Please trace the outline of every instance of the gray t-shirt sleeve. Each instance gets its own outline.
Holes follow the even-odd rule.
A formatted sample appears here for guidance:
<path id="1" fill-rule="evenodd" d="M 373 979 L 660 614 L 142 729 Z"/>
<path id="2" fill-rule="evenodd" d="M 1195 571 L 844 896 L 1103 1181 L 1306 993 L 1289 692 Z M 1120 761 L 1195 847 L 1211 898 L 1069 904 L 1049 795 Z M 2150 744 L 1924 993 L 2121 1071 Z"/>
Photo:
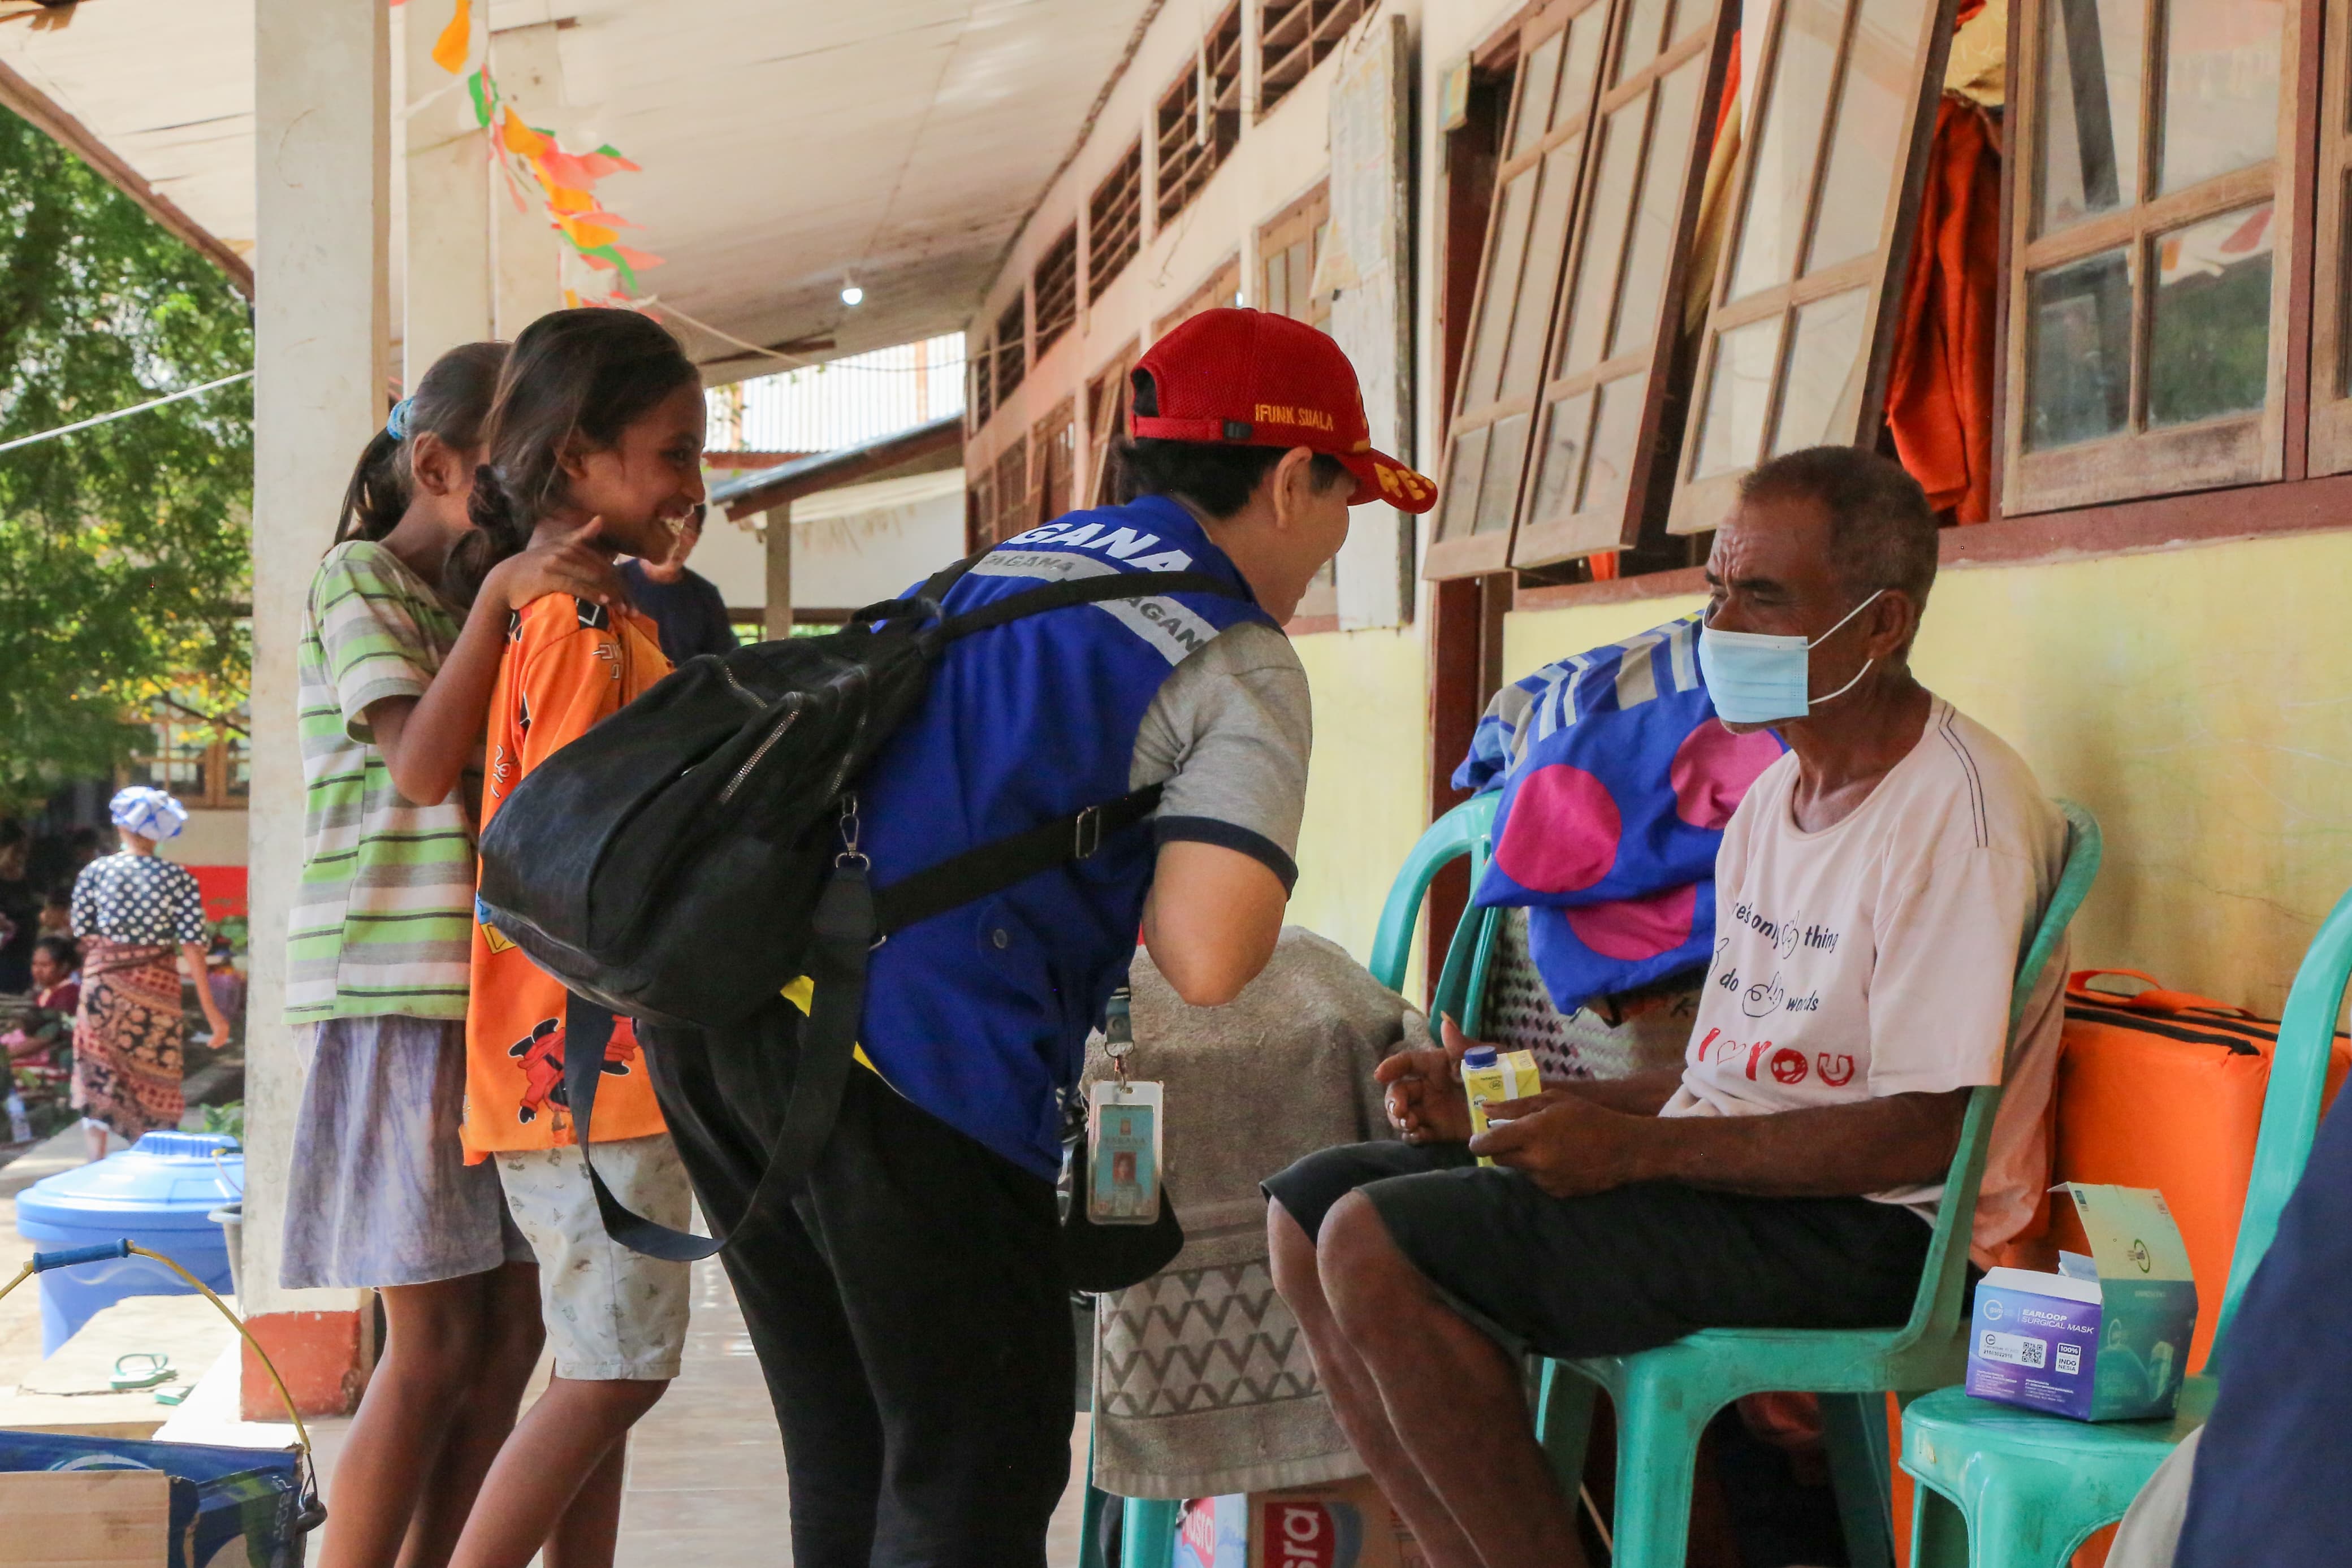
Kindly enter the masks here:
<path id="1" fill-rule="evenodd" d="M 1130 789 L 1161 781 L 1166 786 L 1154 821 L 1158 841 L 1203 841 L 1244 852 L 1269 866 L 1289 889 L 1297 879 L 1295 857 L 1303 811 L 1311 737 L 1311 700 L 1306 673 L 1287 637 L 1272 626 L 1245 622 L 1226 630 L 1182 660 L 1160 687 L 1139 730 L 1130 768 Z"/>

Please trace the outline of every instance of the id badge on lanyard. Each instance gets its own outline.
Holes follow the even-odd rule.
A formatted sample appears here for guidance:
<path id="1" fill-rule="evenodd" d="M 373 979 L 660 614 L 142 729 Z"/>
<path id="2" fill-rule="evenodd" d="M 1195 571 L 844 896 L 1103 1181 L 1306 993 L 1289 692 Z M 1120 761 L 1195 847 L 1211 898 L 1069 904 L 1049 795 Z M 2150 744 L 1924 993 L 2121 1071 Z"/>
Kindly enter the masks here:
<path id="1" fill-rule="evenodd" d="M 1115 1081 L 1097 1082 L 1090 1090 L 1088 1109 L 1087 1216 L 1091 1223 L 1149 1225 L 1159 1220 L 1161 1201 L 1163 1084 L 1129 1080 L 1126 1059 L 1133 1042 L 1125 990 L 1114 996 L 1106 1019 L 1105 1048 L 1117 1074 Z"/>

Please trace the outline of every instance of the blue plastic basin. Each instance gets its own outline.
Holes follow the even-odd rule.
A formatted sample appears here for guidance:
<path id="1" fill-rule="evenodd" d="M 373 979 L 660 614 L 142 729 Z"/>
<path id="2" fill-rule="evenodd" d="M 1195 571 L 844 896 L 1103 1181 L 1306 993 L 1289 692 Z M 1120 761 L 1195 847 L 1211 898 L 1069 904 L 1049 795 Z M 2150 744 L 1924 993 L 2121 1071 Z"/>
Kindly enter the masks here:
<path id="1" fill-rule="evenodd" d="M 242 1193 L 244 1159 L 236 1139 L 222 1134 L 152 1131 L 130 1149 L 97 1162 L 47 1177 L 18 1194 L 16 1208 L 17 1232 L 42 1251 L 127 1239 L 171 1257 L 213 1289 L 226 1294 L 232 1287 L 226 1237 L 209 1213 Z M 101 1309 L 127 1296 L 193 1293 L 181 1278 L 150 1259 L 132 1257 L 44 1271 L 39 1276 L 45 1358 Z"/>

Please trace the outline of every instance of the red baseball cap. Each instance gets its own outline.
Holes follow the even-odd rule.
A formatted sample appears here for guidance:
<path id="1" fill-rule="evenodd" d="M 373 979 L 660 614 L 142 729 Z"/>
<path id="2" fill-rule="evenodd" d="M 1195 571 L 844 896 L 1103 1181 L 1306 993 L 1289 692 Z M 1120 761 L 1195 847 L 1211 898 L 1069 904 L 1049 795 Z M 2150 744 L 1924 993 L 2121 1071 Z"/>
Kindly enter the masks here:
<path id="1" fill-rule="evenodd" d="M 1129 432 L 1136 438 L 1306 448 L 1338 458 L 1359 481 L 1349 504 L 1383 503 L 1410 513 L 1426 513 L 1438 500 L 1433 481 L 1371 447 L 1359 381 L 1347 356 L 1325 332 L 1286 317 L 1250 308 L 1224 308 L 1203 311 L 1173 329 L 1140 357 L 1133 375 L 1150 379 L 1151 413 L 1130 413 Z"/>

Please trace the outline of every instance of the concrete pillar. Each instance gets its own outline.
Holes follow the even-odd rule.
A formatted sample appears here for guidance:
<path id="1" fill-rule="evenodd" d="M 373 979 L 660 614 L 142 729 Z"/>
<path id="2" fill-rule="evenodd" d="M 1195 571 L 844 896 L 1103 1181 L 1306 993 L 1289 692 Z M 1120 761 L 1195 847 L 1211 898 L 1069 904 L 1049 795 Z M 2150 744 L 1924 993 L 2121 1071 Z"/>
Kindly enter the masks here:
<path id="1" fill-rule="evenodd" d="M 793 625 L 792 541 L 791 504 L 788 500 L 764 513 L 764 538 L 766 557 L 765 601 L 763 615 L 764 635 L 772 641 L 791 635 Z"/>
<path id="2" fill-rule="evenodd" d="M 387 8 L 378 0 L 256 0 L 257 243 L 250 904 L 252 985 L 247 1015 L 247 1184 L 241 1275 L 245 1312 L 303 1403 L 320 1412 L 349 1407 L 362 1383 L 372 1345 L 372 1314 L 361 1291 L 286 1291 L 277 1286 L 291 1141 L 306 1067 L 299 1033 L 283 1022 L 288 917 L 301 867 L 304 793 L 297 729 L 296 663 L 304 601 L 357 451 L 384 417 L 388 352 L 389 62 Z M 247 1354 L 246 1409 L 265 1418 L 274 1402 Z"/>
<path id="3" fill-rule="evenodd" d="M 526 189 L 520 208 L 507 177 L 494 169 L 488 172 L 493 319 L 496 337 L 510 340 L 531 320 L 562 305 L 562 238 L 549 222 L 538 190 Z M 546 23 L 497 31 L 488 44 L 492 72 L 509 101 L 522 106 L 531 124 L 563 130 L 562 79 L 558 47 L 558 24 Z"/>
<path id="4" fill-rule="evenodd" d="M 485 138 L 464 85 L 432 58 L 432 51 L 450 12 L 446 1 L 414 0 L 400 11 L 405 93 L 412 104 L 425 103 L 406 120 L 402 174 L 405 182 L 403 354 L 403 385 L 412 392 L 425 371 L 448 349 L 492 335 L 490 176 Z"/>

